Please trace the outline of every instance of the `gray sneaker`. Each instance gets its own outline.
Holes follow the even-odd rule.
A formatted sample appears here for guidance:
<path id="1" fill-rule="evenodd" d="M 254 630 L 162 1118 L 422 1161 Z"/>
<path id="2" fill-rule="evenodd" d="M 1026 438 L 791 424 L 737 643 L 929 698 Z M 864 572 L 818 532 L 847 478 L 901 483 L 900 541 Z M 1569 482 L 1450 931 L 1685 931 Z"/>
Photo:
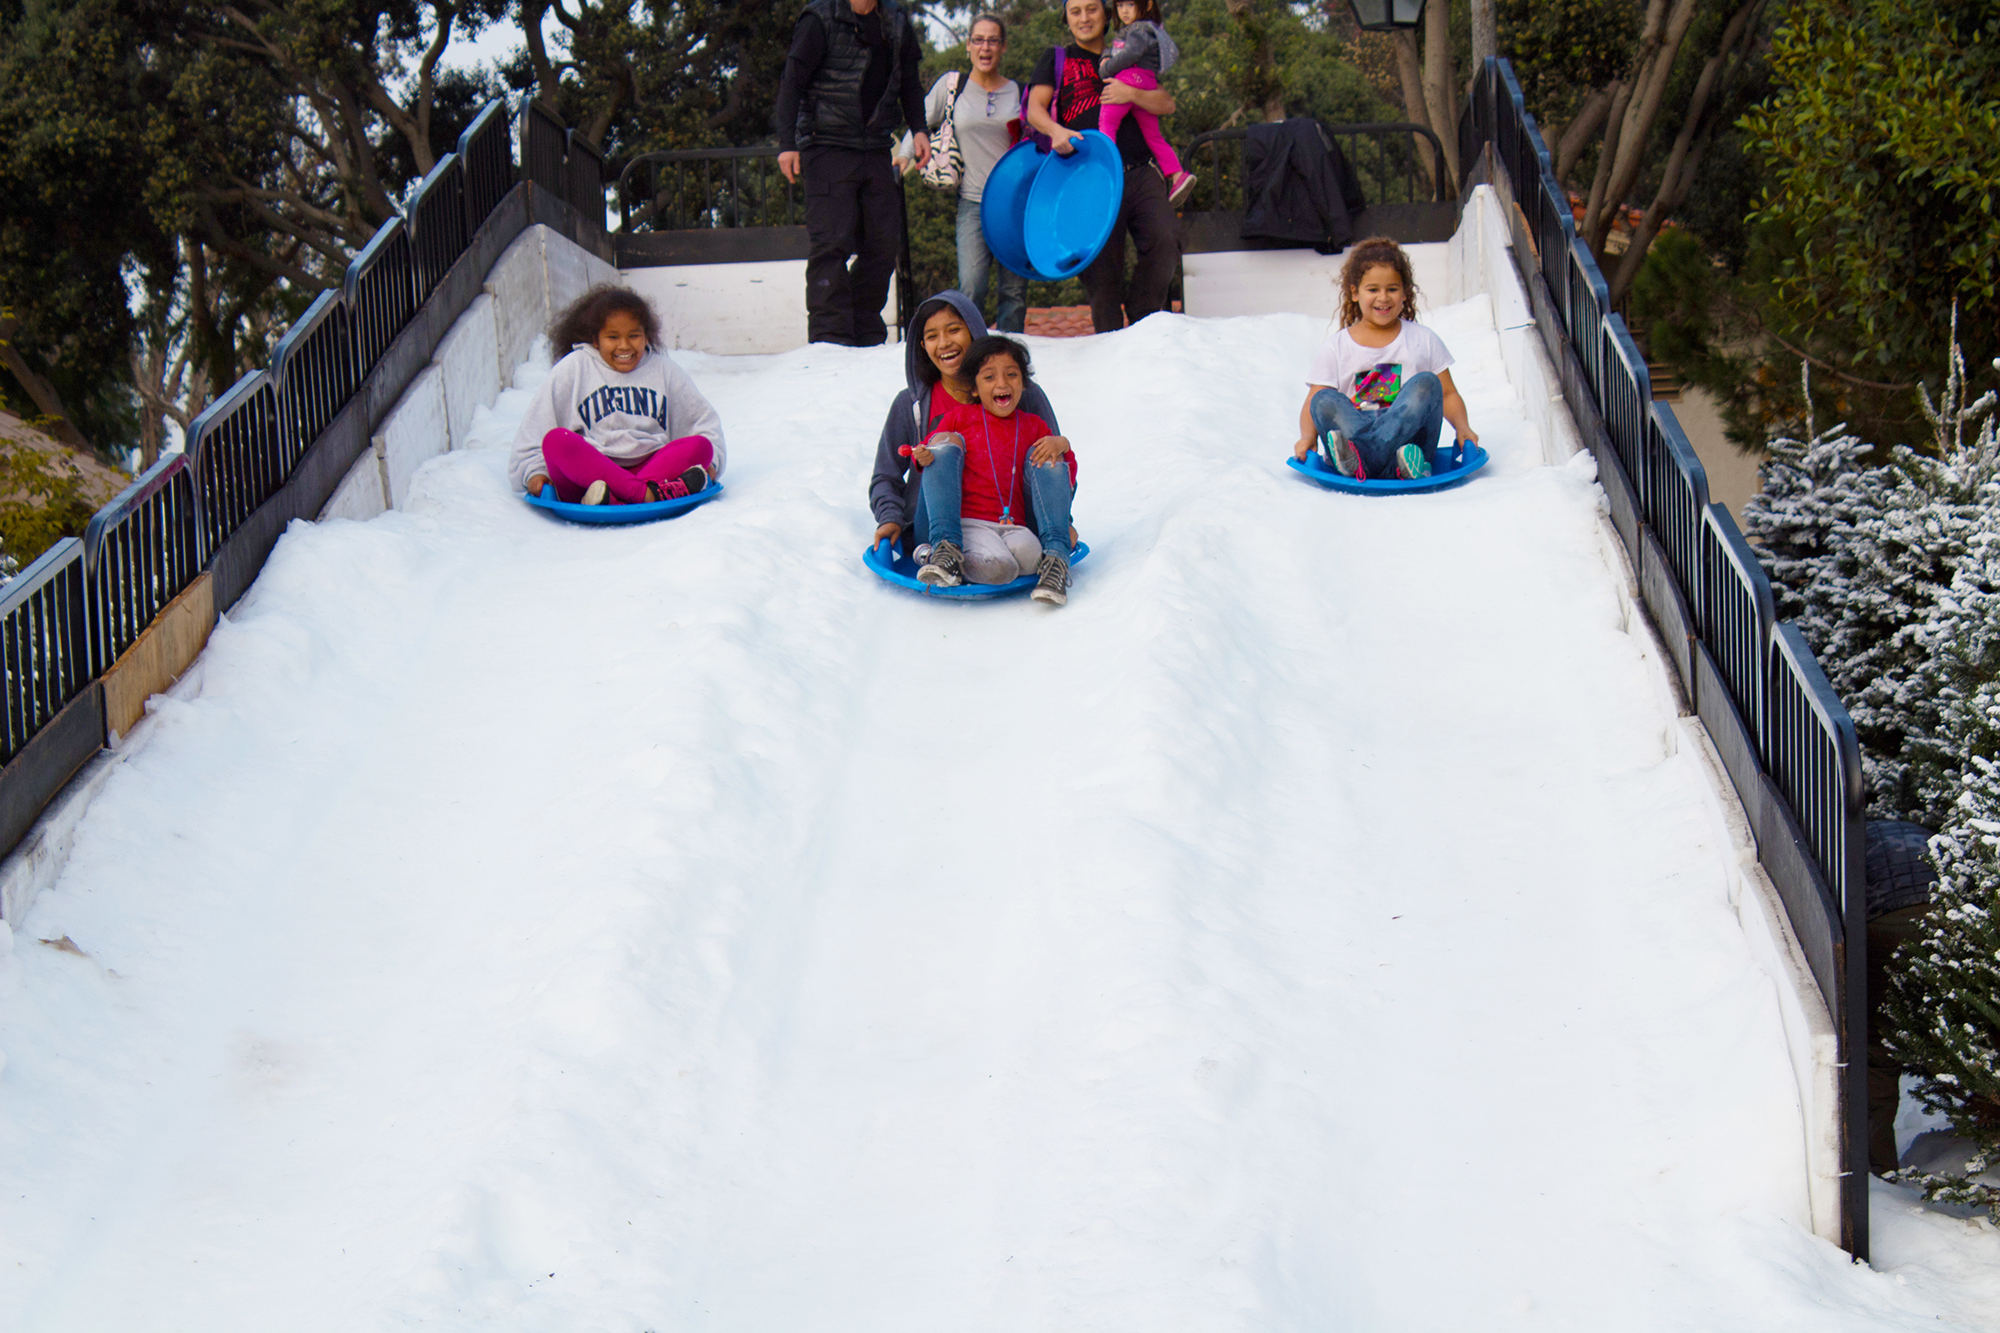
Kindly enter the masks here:
<path id="1" fill-rule="evenodd" d="M 917 579 L 924 584 L 941 587 L 957 587 L 964 583 L 962 552 L 957 545 L 948 541 L 939 541 L 933 546 L 929 558 L 917 572 Z"/>
<path id="2" fill-rule="evenodd" d="M 592 481 L 585 491 L 581 501 L 585 505 L 595 506 L 605 504 L 608 496 L 608 485 L 603 479 Z"/>
<path id="3" fill-rule="evenodd" d="M 1069 564 L 1065 556 L 1052 552 L 1045 551 L 1040 558 L 1037 568 L 1037 584 L 1030 595 L 1034 601 L 1058 606 L 1066 604 Z"/>
<path id="4" fill-rule="evenodd" d="M 1341 430 L 1331 429 L 1321 438 L 1321 450 L 1328 466 L 1343 476 L 1362 480 L 1366 480 L 1366 472 L 1357 449 Z"/>

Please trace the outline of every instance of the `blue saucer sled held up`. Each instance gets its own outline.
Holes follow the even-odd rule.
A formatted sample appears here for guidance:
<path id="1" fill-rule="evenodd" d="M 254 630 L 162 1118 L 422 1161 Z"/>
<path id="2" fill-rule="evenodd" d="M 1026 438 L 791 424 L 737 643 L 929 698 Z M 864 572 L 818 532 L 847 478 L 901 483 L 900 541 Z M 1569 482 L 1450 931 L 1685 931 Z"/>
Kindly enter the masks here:
<path id="1" fill-rule="evenodd" d="M 1461 485 L 1488 462 L 1489 454 L 1476 443 L 1438 449 L 1434 472 L 1428 477 L 1408 479 L 1399 478 L 1360 480 L 1346 476 L 1329 466 L 1319 451 L 1310 452 L 1306 459 L 1287 458 L 1287 466 L 1307 479 L 1327 489 L 1349 493 L 1375 496 L 1428 493 Z"/>
<path id="2" fill-rule="evenodd" d="M 954 587 L 940 587 L 923 583 L 916 578 L 918 564 L 898 545 L 893 545 L 886 539 L 870 547 L 863 555 L 864 564 L 885 582 L 936 598 L 960 600 L 983 600 L 1021 593 L 1033 588 L 1038 580 L 1032 575 L 1025 575 L 1001 585 L 966 584 Z M 1088 545 L 1079 541 L 1068 556 L 1071 568 L 1081 563 L 1089 553 Z"/>
<path id="3" fill-rule="evenodd" d="M 1117 219 L 1124 182 L 1123 164 L 1115 143 L 1100 131 L 1084 131 L 1073 140 L 1074 151 L 1068 155 L 1041 151 L 1026 138 L 1003 155 L 988 177 L 981 200 L 981 222 L 990 250 L 1004 266 L 1022 275 L 1044 281 L 1059 281 L 1082 272 L 1101 252 Z"/>
<path id="4" fill-rule="evenodd" d="M 724 488 L 718 480 L 712 480 L 702 491 L 684 497 L 640 504 L 610 503 L 595 505 L 565 502 L 556 498 L 553 484 L 546 485 L 541 496 L 523 492 L 523 497 L 527 504 L 572 522 L 589 525 L 617 526 L 639 524 L 673 518 L 720 497 Z"/>

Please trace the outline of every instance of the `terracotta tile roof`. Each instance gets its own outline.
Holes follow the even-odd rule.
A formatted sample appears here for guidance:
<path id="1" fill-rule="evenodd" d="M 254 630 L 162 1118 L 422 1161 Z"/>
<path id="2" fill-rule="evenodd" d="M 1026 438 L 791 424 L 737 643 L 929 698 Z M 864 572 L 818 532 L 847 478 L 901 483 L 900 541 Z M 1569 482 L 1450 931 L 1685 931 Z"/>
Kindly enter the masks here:
<path id="1" fill-rule="evenodd" d="M 1024 333 L 1031 335 L 1047 337 L 1072 337 L 1089 336 L 1094 332 L 1088 304 L 1064 307 L 1029 307 Z M 1177 314 L 1181 309 L 1181 302 L 1175 300 L 1170 306 Z"/>

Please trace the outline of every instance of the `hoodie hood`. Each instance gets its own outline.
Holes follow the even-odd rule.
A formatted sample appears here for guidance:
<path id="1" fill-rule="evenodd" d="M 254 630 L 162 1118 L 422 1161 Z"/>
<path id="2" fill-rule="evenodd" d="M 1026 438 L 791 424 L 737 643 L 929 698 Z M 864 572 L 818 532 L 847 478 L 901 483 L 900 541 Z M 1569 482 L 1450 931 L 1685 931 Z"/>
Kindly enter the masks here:
<path id="1" fill-rule="evenodd" d="M 967 296 L 955 290 L 947 290 L 921 302 L 914 312 L 906 333 L 906 380 L 910 390 L 917 400 L 922 401 L 928 386 L 919 373 L 919 367 L 927 360 L 922 341 L 923 324 L 941 309 L 948 305 L 959 313 L 964 320 L 975 341 L 989 333 L 978 308 Z"/>

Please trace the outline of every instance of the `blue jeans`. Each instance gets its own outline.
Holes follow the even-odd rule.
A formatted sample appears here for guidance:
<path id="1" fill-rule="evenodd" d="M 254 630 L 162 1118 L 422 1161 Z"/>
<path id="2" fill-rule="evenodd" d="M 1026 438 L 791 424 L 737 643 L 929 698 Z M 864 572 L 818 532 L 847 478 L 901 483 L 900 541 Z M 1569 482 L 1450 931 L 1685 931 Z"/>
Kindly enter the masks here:
<path id="1" fill-rule="evenodd" d="M 1355 445 L 1368 478 L 1385 479 L 1396 477 L 1395 453 L 1402 445 L 1415 442 L 1433 467 L 1443 419 L 1441 382 L 1433 372 L 1420 372 L 1404 382 L 1392 406 L 1373 412 L 1360 410 L 1347 396 L 1329 387 L 1313 395 L 1310 407 L 1316 438 L 1322 439 L 1330 429 L 1338 429 Z"/>
<path id="2" fill-rule="evenodd" d="M 962 501 L 963 445 L 945 441 L 958 439 L 957 435 L 939 437 L 930 446 L 934 461 L 923 470 L 921 488 L 927 525 L 926 540 L 934 545 L 945 540 L 963 548 Z M 1026 470 L 1025 487 L 1033 525 L 1044 551 L 1067 556 L 1071 548 L 1069 533 L 1073 492 L 1066 462 L 1060 460 L 1052 464 L 1029 464 Z"/>
<path id="3" fill-rule="evenodd" d="M 1024 331 L 1027 306 L 1027 279 L 998 263 L 993 257 L 983 234 L 980 201 L 968 200 L 961 194 L 958 204 L 956 231 L 959 289 L 977 305 L 983 306 L 989 273 L 998 271 L 998 310 L 993 329 L 1002 332 L 1020 333 Z"/>

